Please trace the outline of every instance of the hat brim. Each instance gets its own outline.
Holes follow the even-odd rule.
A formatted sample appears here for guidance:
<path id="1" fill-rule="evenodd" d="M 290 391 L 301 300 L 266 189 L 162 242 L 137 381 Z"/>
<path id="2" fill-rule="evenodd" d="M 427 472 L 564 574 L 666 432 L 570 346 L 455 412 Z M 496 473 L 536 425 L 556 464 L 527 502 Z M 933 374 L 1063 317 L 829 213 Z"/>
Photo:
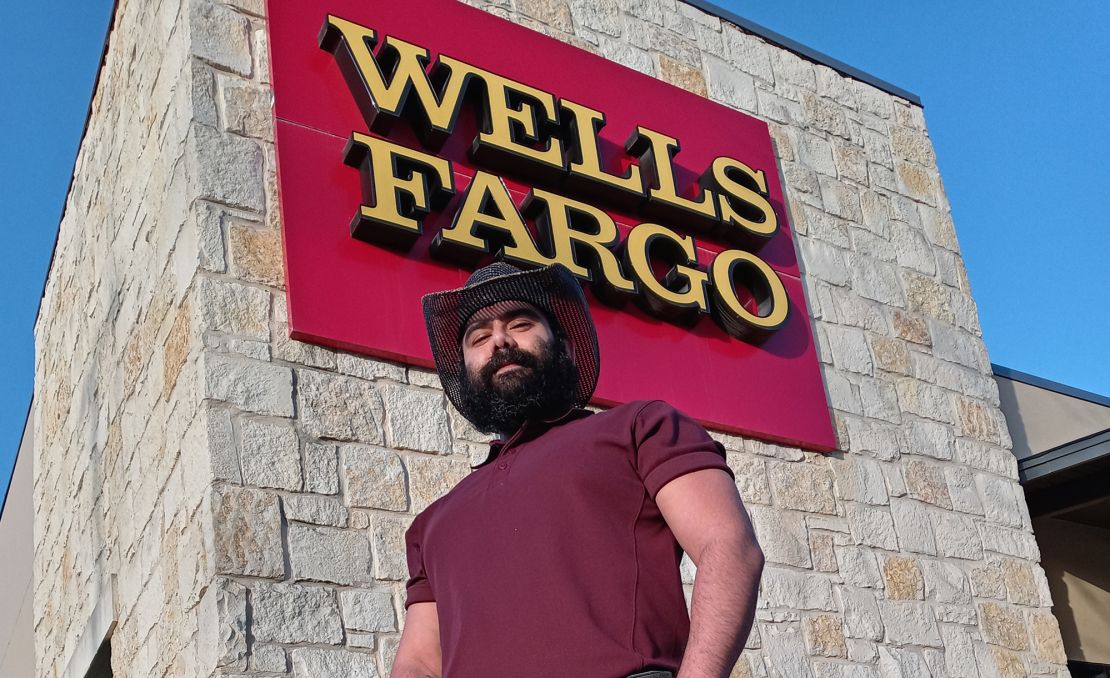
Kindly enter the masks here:
<path id="1" fill-rule="evenodd" d="M 462 402 L 462 380 L 466 377 L 460 337 L 464 326 L 477 311 L 493 304 L 506 301 L 524 301 L 538 308 L 555 321 L 572 344 L 578 375 L 575 404 L 580 407 L 588 403 L 596 386 L 600 370 L 600 359 L 595 329 L 584 294 L 577 280 L 564 266 L 556 265 L 504 275 L 463 288 L 428 294 L 422 300 L 429 341 L 443 387 L 453 405 L 465 416 L 470 417 Z"/>

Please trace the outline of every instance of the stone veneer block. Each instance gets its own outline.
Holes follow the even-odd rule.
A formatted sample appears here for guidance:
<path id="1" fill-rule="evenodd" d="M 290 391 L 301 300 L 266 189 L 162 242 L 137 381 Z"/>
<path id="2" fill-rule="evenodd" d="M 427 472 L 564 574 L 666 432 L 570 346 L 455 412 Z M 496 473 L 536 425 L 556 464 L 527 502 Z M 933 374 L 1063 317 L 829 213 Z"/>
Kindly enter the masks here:
<path id="1" fill-rule="evenodd" d="M 343 641 L 343 631 L 340 612 L 335 593 L 329 589 L 303 586 L 295 584 L 260 584 L 252 587 L 251 601 L 254 613 L 253 633 L 256 639 L 263 642 L 282 643 L 311 643 L 336 645 Z"/>

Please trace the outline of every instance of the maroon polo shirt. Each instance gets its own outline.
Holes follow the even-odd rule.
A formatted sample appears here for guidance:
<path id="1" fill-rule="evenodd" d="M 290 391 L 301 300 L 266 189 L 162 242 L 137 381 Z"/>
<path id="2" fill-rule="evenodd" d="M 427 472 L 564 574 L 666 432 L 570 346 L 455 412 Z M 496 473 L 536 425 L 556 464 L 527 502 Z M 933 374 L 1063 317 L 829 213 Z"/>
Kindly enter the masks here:
<path id="1" fill-rule="evenodd" d="M 679 572 L 681 550 L 654 500 L 658 491 L 672 479 L 697 470 L 715 468 L 729 472 L 722 449 L 698 424 L 662 401 L 638 401 L 596 414 L 578 409 L 553 422 L 526 423 L 509 441 L 492 443 L 490 458 L 416 518 L 406 535 L 409 571 L 406 606 L 431 600 L 437 603 L 445 678 L 539 678 L 543 677 L 616 678 L 649 668 L 678 669 L 690 628 Z"/>

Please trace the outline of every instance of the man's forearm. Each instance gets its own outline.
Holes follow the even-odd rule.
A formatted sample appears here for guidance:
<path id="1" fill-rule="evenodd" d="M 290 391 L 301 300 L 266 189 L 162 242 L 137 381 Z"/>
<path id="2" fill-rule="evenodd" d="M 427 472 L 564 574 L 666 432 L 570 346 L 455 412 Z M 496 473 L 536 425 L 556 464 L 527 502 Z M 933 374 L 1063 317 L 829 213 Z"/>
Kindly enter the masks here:
<path id="1" fill-rule="evenodd" d="M 691 606 L 691 632 L 678 678 L 727 678 L 742 650 L 752 626 L 764 559 L 757 543 L 733 539 L 724 539 L 707 545 L 700 555 Z"/>

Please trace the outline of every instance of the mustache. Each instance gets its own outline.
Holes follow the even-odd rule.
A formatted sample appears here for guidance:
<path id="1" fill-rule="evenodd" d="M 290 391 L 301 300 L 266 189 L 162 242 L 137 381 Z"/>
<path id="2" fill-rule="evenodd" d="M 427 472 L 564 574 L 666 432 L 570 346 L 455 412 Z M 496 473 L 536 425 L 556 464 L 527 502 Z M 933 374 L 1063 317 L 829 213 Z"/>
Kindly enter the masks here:
<path id="1" fill-rule="evenodd" d="M 539 359 L 533 354 L 518 347 L 509 347 L 498 351 L 493 355 L 488 363 L 480 370 L 481 381 L 488 384 L 496 371 L 508 364 L 515 364 L 535 370 L 539 367 Z"/>

